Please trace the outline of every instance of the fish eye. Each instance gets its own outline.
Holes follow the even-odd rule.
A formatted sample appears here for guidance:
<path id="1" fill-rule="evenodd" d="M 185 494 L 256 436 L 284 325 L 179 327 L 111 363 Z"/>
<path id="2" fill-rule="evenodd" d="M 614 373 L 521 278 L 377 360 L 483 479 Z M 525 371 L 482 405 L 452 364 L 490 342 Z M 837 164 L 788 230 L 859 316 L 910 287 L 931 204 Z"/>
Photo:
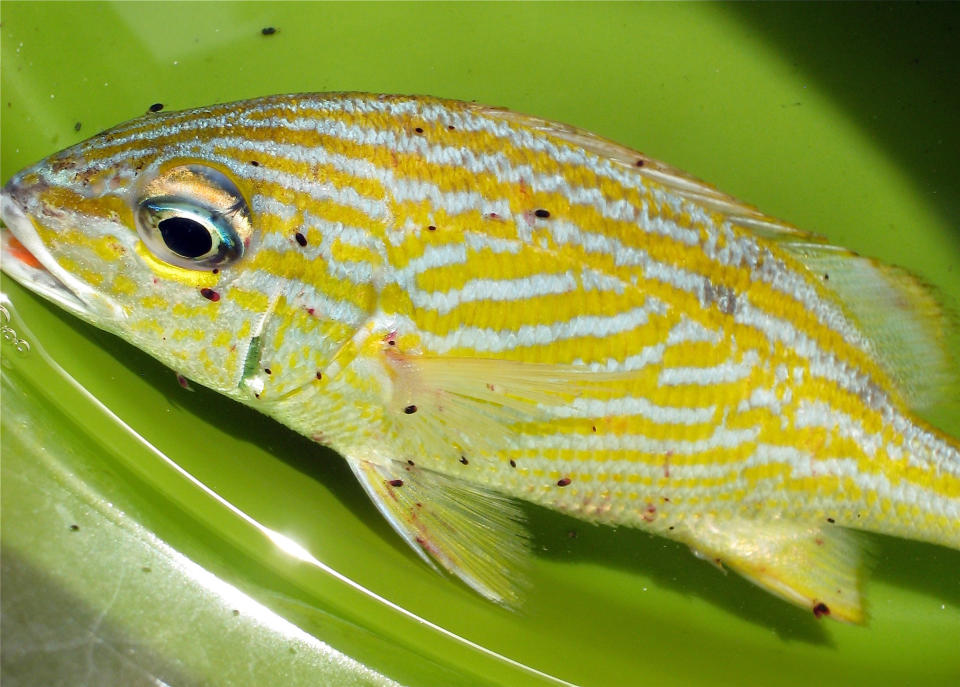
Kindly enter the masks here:
<path id="1" fill-rule="evenodd" d="M 135 215 L 138 232 L 146 245 L 157 257 L 168 263 L 190 269 L 212 269 L 222 267 L 241 258 L 252 229 L 248 204 L 236 185 L 223 173 L 216 169 L 200 165 L 183 165 L 167 169 L 147 182 L 140 191 Z"/>
<path id="2" fill-rule="evenodd" d="M 160 220 L 157 225 L 166 246 L 176 254 L 189 259 L 196 259 L 208 254 L 213 246 L 211 227 L 201 220 L 187 216 L 173 216 L 166 219 Z"/>

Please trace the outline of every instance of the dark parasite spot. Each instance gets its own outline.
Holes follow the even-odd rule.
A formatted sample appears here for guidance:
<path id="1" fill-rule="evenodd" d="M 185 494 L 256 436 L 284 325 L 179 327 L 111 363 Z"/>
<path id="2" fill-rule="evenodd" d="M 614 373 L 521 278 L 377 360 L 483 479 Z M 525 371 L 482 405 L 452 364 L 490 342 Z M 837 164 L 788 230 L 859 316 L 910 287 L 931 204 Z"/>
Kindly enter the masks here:
<path id="1" fill-rule="evenodd" d="M 160 112 L 164 107 L 165 106 L 161 103 L 155 103 L 149 106 L 149 112 L 153 113 Z"/>
<path id="2" fill-rule="evenodd" d="M 412 414 L 417 412 L 417 406 L 415 405 L 409 405 L 404 408 L 404 413 L 407 414 Z"/>
<path id="3" fill-rule="evenodd" d="M 264 372 L 268 375 L 272 374 L 272 372 L 270 368 L 264 368 Z"/>
<path id="4" fill-rule="evenodd" d="M 219 268 L 213 268 L 212 270 L 212 274 L 219 274 Z"/>
<path id="5" fill-rule="evenodd" d="M 830 280 L 829 279 L 829 275 L 828 273 L 824 273 L 823 278 L 826 281 Z"/>
<path id="6" fill-rule="evenodd" d="M 78 121 L 79 122 L 76 122 L 74 126 L 74 130 L 75 132 L 79 132 L 80 131 L 82 127 L 82 123 Z"/>
<path id="7" fill-rule="evenodd" d="M 259 167 L 260 163 L 259 162 L 255 160 L 251 160 L 250 162 L 249 160 L 249 164 L 255 167 Z"/>
<path id="8" fill-rule="evenodd" d="M 414 461 L 408 459 L 407 462 L 407 463 L 409 466 L 413 466 L 415 465 Z"/>
<path id="9" fill-rule="evenodd" d="M 200 292 L 203 297 L 213 302 L 216 302 L 220 300 L 220 294 L 214 290 L 209 288 L 204 287 L 200 289 Z"/>
<path id="10" fill-rule="evenodd" d="M 70 530 L 73 531 L 79 531 L 79 526 L 75 524 L 71 524 L 73 525 L 70 525 Z"/>
<path id="11" fill-rule="evenodd" d="M 467 465 L 469 462 L 467 458 L 465 456 L 461 455 L 459 459 L 459 462 L 464 465 Z"/>
<path id="12" fill-rule="evenodd" d="M 562 487 L 568 486 L 571 482 L 571 478 L 564 477 L 557 481 L 557 486 Z"/>
<path id="13" fill-rule="evenodd" d="M 399 487 L 403 486 L 403 481 L 400 479 L 393 479 L 388 482 L 390 486 L 395 487 Z"/>
<path id="14" fill-rule="evenodd" d="M 296 242 L 302 247 L 305 247 L 307 244 L 307 240 L 305 236 L 300 232 L 296 232 L 295 237 Z"/>
<path id="15" fill-rule="evenodd" d="M 830 609 L 824 602 L 819 602 L 814 605 L 813 610 L 814 615 L 818 618 L 825 616 L 830 614 Z"/>
<path id="16" fill-rule="evenodd" d="M 436 231 L 436 229 L 437 227 L 433 225 L 430 225 L 427 227 L 428 231 Z"/>
<path id="17" fill-rule="evenodd" d="M 451 130 L 455 130 L 455 129 L 454 125 L 448 125 L 447 129 L 453 131 Z"/>
<path id="18" fill-rule="evenodd" d="M 509 463 L 512 468 L 516 468 L 517 465 L 515 460 L 511 459 L 509 462 Z"/>
<path id="19" fill-rule="evenodd" d="M 277 30 L 275 27 L 269 26 L 270 27 L 265 27 L 261 29 L 261 34 L 264 36 L 268 36 L 276 34 Z"/>
<path id="20" fill-rule="evenodd" d="M 643 167 L 645 163 L 643 159 L 639 159 L 635 162 L 635 166 L 638 167 Z"/>
<path id="21" fill-rule="evenodd" d="M 417 127 L 413 130 L 418 134 L 422 134 L 424 132 L 423 128 L 419 127 Z"/>
<path id="22" fill-rule="evenodd" d="M 835 519 L 833 518 L 827 518 L 827 522 L 831 524 L 833 524 L 835 523 Z"/>
<path id="23" fill-rule="evenodd" d="M 537 209 L 534 213 L 536 217 L 545 219 L 550 217 L 549 211 L 542 209 Z"/>

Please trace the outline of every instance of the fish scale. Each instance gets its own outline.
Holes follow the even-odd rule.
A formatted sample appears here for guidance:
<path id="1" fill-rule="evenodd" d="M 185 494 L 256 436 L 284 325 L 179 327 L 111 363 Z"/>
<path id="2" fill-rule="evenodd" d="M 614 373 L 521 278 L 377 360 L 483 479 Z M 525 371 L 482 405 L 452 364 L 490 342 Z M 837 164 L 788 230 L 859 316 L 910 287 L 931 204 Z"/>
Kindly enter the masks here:
<path id="1" fill-rule="evenodd" d="M 191 378 L 248 404 L 343 454 L 380 510 L 414 548 L 492 599 L 514 602 L 526 536 L 511 496 L 593 521 L 641 527 L 674 538 L 794 603 L 859 622 L 859 545 L 843 527 L 872 530 L 960 548 L 960 455 L 956 441 L 916 419 L 912 410 L 956 390 L 956 371 L 945 343 L 943 314 L 934 297 L 909 275 L 849 253 L 759 212 L 662 163 L 578 129 L 494 108 L 430 98 L 347 94 L 274 97 L 143 117 L 92 138 L 18 174 L 4 189 L 4 222 L 35 257 L 87 306 L 95 293 L 124 316 L 106 319 L 94 308 L 71 306 L 80 317 L 122 335 Z M 234 183 L 253 227 L 238 261 L 215 270 L 174 264 L 142 244 L 134 210 L 151 187 L 191 164 L 214 170 Z M 25 265 L 10 272 L 29 287 L 33 275 Z M 210 222 L 229 221 L 232 209 L 210 214 Z"/>

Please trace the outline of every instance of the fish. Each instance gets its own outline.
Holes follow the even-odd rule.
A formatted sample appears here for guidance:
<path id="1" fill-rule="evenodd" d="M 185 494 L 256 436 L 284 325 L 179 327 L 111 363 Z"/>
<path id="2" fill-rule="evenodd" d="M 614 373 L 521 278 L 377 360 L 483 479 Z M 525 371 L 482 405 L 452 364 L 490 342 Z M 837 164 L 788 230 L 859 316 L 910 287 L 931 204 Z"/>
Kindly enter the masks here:
<path id="1" fill-rule="evenodd" d="M 16 174 L 2 187 L 2 268 L 11 278 L 77 317 L 127 340 L 190 380 L 257 410 L 340 454 L 393 529 L 431 566 L 447 571 L 480 594 L 510 608 L 521 603 L 531 546 L 522 501 L 601 525 L 632 527 L 682 543 L 701 557 L 818 616 L 862 624 L 870 531 L 960 549 L 960 442 L 922 420 L 918 413 L 958 397 L 958 372 L 951 346 L 954 322 L 938 295 L 911 274 L 837 246 L 756 209 L 673 167 L 582 129 L 506 109 L 431 97 L 324 93 L 271 96 L 180 111 L 150 112 L 61 151 Z"/>

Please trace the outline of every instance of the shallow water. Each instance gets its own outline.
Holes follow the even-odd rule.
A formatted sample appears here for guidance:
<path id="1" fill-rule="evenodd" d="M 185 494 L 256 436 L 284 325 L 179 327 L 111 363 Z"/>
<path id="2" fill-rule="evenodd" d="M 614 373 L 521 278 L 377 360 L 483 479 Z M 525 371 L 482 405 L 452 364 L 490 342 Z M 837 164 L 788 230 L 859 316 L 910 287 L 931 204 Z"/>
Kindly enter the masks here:
<path id="1" fill-rule="evenodd" d="M 3 340 L 3 554 L 8 580 L 33 579 L 70 611 L 77 654 L 48 651 L 57 642 L 38 642 L 45 670 L 59 661 L 105 668 L 111 654 L 96 647 L 135 648 L 146 674 L 177 683 L 263 684 L 264 676 L 284 674 L 305 682 L 334 666 L 354 668 L 293 632 L 282 620 L 400 682 L 415 684 L 549 684 L 548 675 L 579 684 L 683 684 L 800 683 L 947 684 L 960 675 L 960 552 L 877 536 L 876 571 L 867 589 L 872 621 L 865 629 L 823 622 L 693 558 L 680 547 L 635 531 L 597 528 L 534 508 L 528 510 L 536 548 L 530 596 L 519 614 L 503 610 L 426 568 L 383 521 L 337 456 L 208 390 L 183 391 L 174 374 L 127 345 L 40 302 L 4 277 L 2 285 L 12 302 L 10 326 L 32 349 L 20 356 Z M 709 5 L 155 4 L 64 5 L 4 3 L 2 19 L 2 176 L 159 102 L 171 109 L 284 91 L 347 90 L 423 93 L 487 102 L 574 123 L 668 161 L 797 224 L 864 253 L 909 267 L 942 290 L 948 302 L 960 303 L 960 179 L 955 165 L 958 65 L 949 57 L 951 8 L 730 7 Z M 4 643 L 4 677 L 25 676 L 41 667 L 27 647 Z M 24 617 L 31 617 L 30 595 L 4 585 L 4 636 L 13 636 L 8 604 L 21 599 Z M 960 434 L 960 412 L 953 406 L 930 416 L 945 430 Z M 204 587 L 186 573 L 193 563 L 218 583 Z M 199 624 L 224 612 L 223 625 Z"/>

